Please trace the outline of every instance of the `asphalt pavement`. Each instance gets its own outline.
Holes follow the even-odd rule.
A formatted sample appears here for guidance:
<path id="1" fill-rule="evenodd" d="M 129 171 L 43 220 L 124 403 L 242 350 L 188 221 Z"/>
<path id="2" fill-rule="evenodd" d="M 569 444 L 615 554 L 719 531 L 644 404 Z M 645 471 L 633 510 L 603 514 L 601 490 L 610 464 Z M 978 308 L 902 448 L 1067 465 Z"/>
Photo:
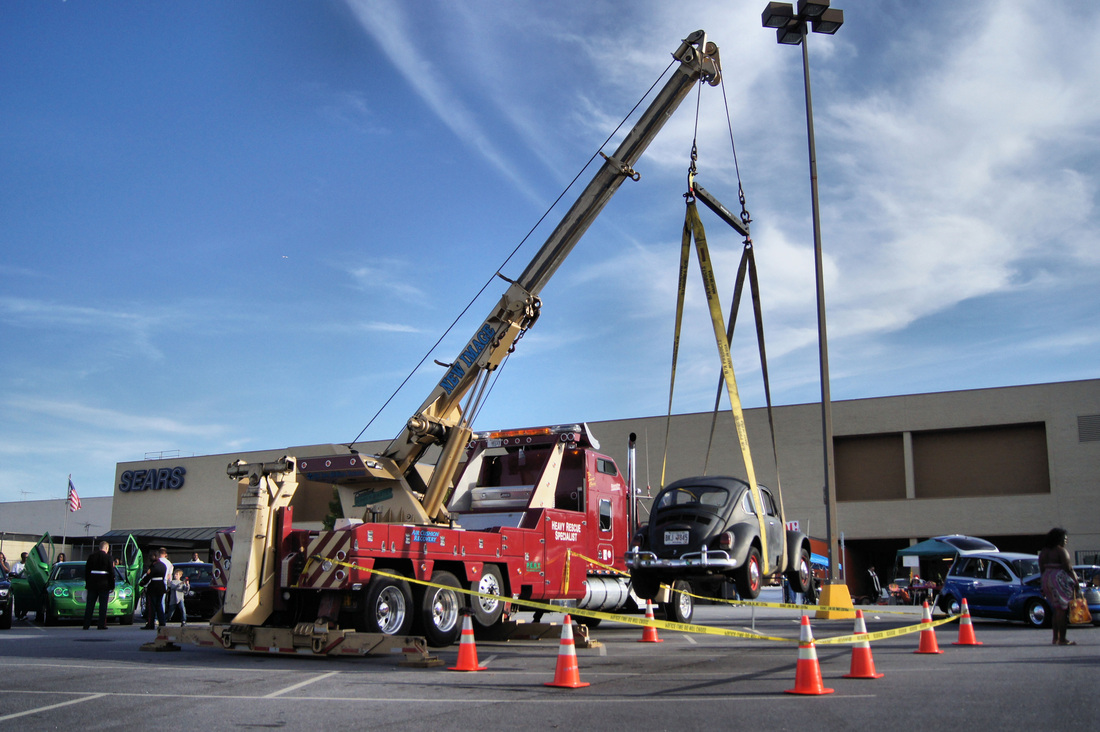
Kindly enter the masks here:
<path id="1" fill-rule="evenodd" d="M 784 694 L 795 685 L 800 615 L 796 611 L 705 606 L 697 608 L 695 623 L 791 639 L 786 642 L 660 631 L 661 643 L 640 643 L 641 628 L 608 621 L 591 631 L 600 647 L 576 649 L 580 679 L 591 685 L 580 689 L 551 688 L 560 647 L 557 641 L 478 642 L 476 649 L 483 671 L 468 673 L 401 667 L 401 657 L 323 658 L 236 653 L 208 647 L 184 646 L 179 651 L 157 653 L 140 650 L 155 634 L 134 626 L 85 631 L 78 625 L 45 628 L 25 620 L 0 633 L 0 731 L 75 728 L 83 732 L 154 726 L 162 729 L 423 730 L 599 729 L 604 730 L 708 730 L 732 727 L 768 730 L 838 730 L 995 728 L 1097 730 L 1097 683 L 1100 679 L 1100 628 L 1074 626 L 1069 632 L 1077 646 L 1053 647 L 1050 632 L 1001 621 L 973 620 L 979 646 L 954 646 L 959 626 L 953 623 L 935 629 L 941 654 L 916 654 L 918 633 L 883 639 L 872 643 L 873 662 L 882 679 L 849 681 L 851 646 L 818 645 L 816 649 L 824 685 L 836 691 L 819 697 Z M 869 632 L 910 626 L 920 622 L 920 608 L 864 607 Z M 851 620 L 816 620 L 811 613 L 811 628 L 818 639 L 852 633 Z M 434 651 L 448 665 L 455 665 L 459 646 Z"/>

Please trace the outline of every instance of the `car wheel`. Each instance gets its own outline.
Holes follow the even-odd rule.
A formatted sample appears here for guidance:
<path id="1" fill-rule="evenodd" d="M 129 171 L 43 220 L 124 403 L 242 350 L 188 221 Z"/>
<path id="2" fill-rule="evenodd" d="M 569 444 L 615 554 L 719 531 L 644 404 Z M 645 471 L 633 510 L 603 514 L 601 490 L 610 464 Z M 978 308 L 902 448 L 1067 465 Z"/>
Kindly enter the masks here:
<path id="1" fill-rule="evenodd" d="M 493 599 L 471 596 L 472 618 L 476 626 L 487 628 L 492 626 L 499 622 L 503 614 L 504 605 L 503 594 L 503 580 L 500 572 L 496 565 L 486 564 L 483 568 L 481 577 L 477 582 L 471 583 L 470 589 L 482 594 L 495 595 L 499 599 Z"/>
<path id="2" fill-rule="evenodd" d="M 632 589 L 638 597 L 644 600 L 651 600 L 656 597 L 660 589 L 660 582 L 657 577 L 649 573 L 641 572 L 634 572 L 631 576 Z"/>
<path id="3" fill-rule="evenodd" d="M 951 595 L 944 595 L 940 597 L 938 604 L 941 610 L 948 615 L 956 615 L 961 613 L 961 605 L 960 601 Z"/>
<path id="4" fill-rule="evenodd" d="M 44 605 L 44 609 L 41 614 L 44 619 L 43 624 L 47 626 L 54 626 L 58 624 L 58 618 L 56 612 L 47 600 Z"/>
<path id="5" fill-rule="evenodd" d="M 453 574 L 445 571 L 436 571 L 431 578 L 432 583 L 442 587 L 426 587 L 421 591 L 418 606 L 418 621 L 420 630 L 427 640 L 429 645 L 435 647 L 445 647 L 454 644 L 459 638 L 461 631 L 460 612 L 464 605 L 461 595 L 457 591 L 461 586 Z"/>
<path id="6" fill-rule="evenodd" d="M 690 593 L 691 589 L 690 584 L 683 580 L 676 580 L 672 585 L 672 595 L 670 602 L 661 604 L 666 620 L 681 623 L 690 623 L 693 617 L 694 607 L 694 600 Z"/>
<path id="7" fill-rule="evenodd" d="M 793 591 L 799 593 L 809 592 L 812 573 L 810 552 L 803 546 L 799 553 L 799 558 L 796 570 L 788 573 L 787 576 L 788 581 Z"/>
<path id="8" fill-rule="evenodd" d="M 364 613 L 362 627 L 366 632 L 379 633 L 386 635 L 403 635 L 410 631 L 413 619 L 413 598 L 408 582 L 375 575 L 368 586 L 364 603 Z"/>
<path id="9" fill-rule="evenodd" d="M 0 614 L 0 629 L 10 629 L 12 624 L 12 620 L 14 613 L 14 601 L 9 604 L 7 612 Z"/>
<path id="10" fill-rule="evenodd" d="M 118 621 L 120 625 L 132 625 L 134 621 L 134 608 L 132 608 L 131 611 L 120 616 Z"/>
<path id="11" fill-rule="evenodd" d="M 1050 614 L 1046 605 L 1043 601 L 1036 598 L 1031 600 L 1027 605 L 1025 617 L 1026 621 L 1031 627 L 1040 628 L 1048 626 L 1050 621 Z"/>
<path id="12" fill-rule="evenodd" d="M 753 600 L 759 596 L 762 584 L 762 577 L 760 552 L 755 546 L 751 546 L 744 564 L 735 573 L 735 581 L 739 598 Z"/>

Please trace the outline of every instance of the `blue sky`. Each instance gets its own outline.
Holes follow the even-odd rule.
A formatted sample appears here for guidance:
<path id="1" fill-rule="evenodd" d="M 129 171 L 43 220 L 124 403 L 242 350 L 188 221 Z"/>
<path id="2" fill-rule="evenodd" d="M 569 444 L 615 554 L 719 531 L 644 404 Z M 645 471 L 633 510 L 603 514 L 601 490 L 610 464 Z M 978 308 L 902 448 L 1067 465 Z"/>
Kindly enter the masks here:
<path id="1" fill-rule="evenodd" d="M 368 0 L 151 3 L 41 0 L 0 4 L 0 475 L 0 500 L 62 498 L 69 472 L 84 496 L 111 495 L 115 463 L 170 449 L 188 455 L 348 441 L 357 434 L 668 63 L 681 38 L 700 27 L 720 46 L 732 123 L 760 269 L 774 398 L 785 405 L 819 398 L 806 133 L 800 53 L 760 26 L 762 2 L 375 2 Z M 1097 3 L 844 0 L 845 25 L 836 36 L 810 36 L 825 255 L 833 397 L 842 399 L 1095 378 L 1100 355 L 1097 185 L 1100 166 L 1100 47 L 1073 32 L 1100 23 Z M 543 316 L 510 359 L 475 429 L 660 415 L 666 406 L 683 191 L 695 117 L 693 95 L 639 163 L 640 182 L 627 182 L 543 292 Z M 692 272 L 675 411 L 706 411 L 712 404 L 718 362 L 697 274 Z M 451 361 L 506 287 L 498 279 L 364 436 L 393 437 L 442 374 L 431 360 Z M 699 180 L 732 208 L 738 191 L 720 89 L 705 88 L 699 109 Z M 707 217 L 721 291 L 727 303 L 740 250 L 739 239 Z M 733 349 L 744 401 L 762 403 L 750 325 L 743 321 Z M 553 226 L 545 224 L 502 272 L 515 278 Z"/>

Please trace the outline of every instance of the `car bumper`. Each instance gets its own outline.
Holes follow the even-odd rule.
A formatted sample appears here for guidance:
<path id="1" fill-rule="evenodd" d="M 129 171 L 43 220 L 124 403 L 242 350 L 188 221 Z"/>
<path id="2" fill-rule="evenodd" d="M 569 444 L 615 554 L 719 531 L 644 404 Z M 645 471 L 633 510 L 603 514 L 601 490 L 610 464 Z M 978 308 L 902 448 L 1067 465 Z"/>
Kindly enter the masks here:
<path id="1" fill-rule="evenodd" d="M 704 550 L 700 552 L 691 552 L 684 554 L 677 558 L 659 558 L 655 553 L 647 551 L 634 551 L 625 553 L 625 562 L 627 567 L 632 570 L 658 570 L 673 569 L 680 570 L 684 569 L 722 571 L 736 569 L 740 563 L 723 550 Z"/>

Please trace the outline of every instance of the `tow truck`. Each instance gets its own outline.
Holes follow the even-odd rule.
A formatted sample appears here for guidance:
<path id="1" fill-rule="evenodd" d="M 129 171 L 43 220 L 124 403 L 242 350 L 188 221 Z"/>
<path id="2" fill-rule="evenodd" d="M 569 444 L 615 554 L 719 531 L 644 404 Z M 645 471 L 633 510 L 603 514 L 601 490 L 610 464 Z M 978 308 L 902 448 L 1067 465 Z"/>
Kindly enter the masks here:
<path id="1" fill-rule="evenodd" d="M 701 30 L 691 34 L 672 54 L 678 66 L 613 154 L 603 163 L 517 280 L 508 280 L 507 290 L 400 433 L 379 455 L 362 455 L 350 447 L 348 453 L 283 458 L 274 462 L 230 464 L 227 474 L 238 480 L 241 494 L 234 531 L 218 534 L 213 543 L 214 574 L 226 584 L 225 604 L 207 628 L 163 630 L 160 640 L 178 639 L 240 650 L 317 654 L 404 652 L 410 658 L 425 654 L 424 643 L 437 647 L 453 644 L 461 632 L 460 613 L 468 606 L 464 589 L 479 593 L 469 604 L 476 629 L 500 628 L 514 599 L 613 611 L 631 602 L 624 557 L 635 527 L 632 493 L 614 460 L 598 452 L 598 443 L 583 424 L 474 434 L 469 422 L 485 393 L 489 377 L 541 314 L 539 293 L 625 179 L 639 180 L 634 164 L 696 83 L 720 84 L 721 66 L 717 47 Z M 297 490 L 311 483 L 322 492 L 330 485 L 339 493 L 346 520 L 332 530 L 295 529 L 290 501 Z M 421 462 L 430 447 L 440 450 L 434 466 Z"/>

